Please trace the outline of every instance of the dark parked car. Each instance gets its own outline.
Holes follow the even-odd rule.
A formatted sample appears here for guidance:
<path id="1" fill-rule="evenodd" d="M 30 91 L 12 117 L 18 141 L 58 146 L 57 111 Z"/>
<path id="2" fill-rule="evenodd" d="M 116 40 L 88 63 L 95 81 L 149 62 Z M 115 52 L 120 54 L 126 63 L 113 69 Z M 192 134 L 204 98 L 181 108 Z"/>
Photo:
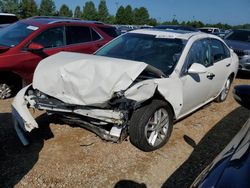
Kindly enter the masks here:
<path id="1" fill-rule="evenodd" d="M 233 139 L 227 146 L 215 159 L 198 177 L 195 181 L 191 187 L 208 188 L 212 187 L 219 188 L 229 187 L 236 188 L 245 188 L 250 187 L 250 177 L 249 179 L 250 173 L 250 118 L 243 127 L 237 134 Z M 234 87 L 234 97 L 236 101 L 246 108 L 250 109 L 250 85 L 243 85 Z"/>
<path id="2" fill-rule="evenodd" d="M 114 27 L 100 23 L 100 22 L 78 20 L 52 17 L 35 17 L 24 20 L 22 20 L 0 30 L 0 99 L 8 98 L 22 87 L 32 81 L 33 73 L 38 63 L 44 58 L 59 52 L 62 51 L 78 52 L 91 54 L 112 39 L 117 36 L 116 32 Z"/>
<path id="3" fill-rule="evenodd" d="M 231 47 L 238 56 L 239 58 L 239 70 L 244 71 L 250 72 L 250 30 L 232 30 L 225 38 L 225 42 L 227 43 L 229 47 Z"/>
<path id="4" fill-rule="evenodd" d="M 9 25 L 10 24 L 14 23 L 14 22 L 18 21 L 18 19 L 16 15 L 14 14 L 4 13 L 0 13 L 0 29 L 1 29 Z"/>
<path id="5" fill-rule="evenodd" d="M 199 32 L 199 30 L 193 27 L 186 26 L 176 25 L 160 25 L 153 27 L 156 29 L 174 30 L 182 30 L 186 31 Z"/>

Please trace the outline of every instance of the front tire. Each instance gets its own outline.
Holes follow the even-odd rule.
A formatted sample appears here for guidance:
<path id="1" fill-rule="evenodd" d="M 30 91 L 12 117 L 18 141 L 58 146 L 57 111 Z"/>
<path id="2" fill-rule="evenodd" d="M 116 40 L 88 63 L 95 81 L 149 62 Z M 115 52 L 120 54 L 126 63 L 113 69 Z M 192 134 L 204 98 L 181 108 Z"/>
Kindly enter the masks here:
<path id="1" fill-rule="evenodd" d="M 217 103 L 223 102 L 225 101 L 227 97 L 231 86 L 232 80 L 229 78 L 228 78 L 224 86 L 223 85 L 223 89 L 219 95 L 215 100 L 215 102 L 219 102 Z"/>
<path id="2" fill-rule="evenodd" d="M 138 148 L 146 152 L 152 151 L 157 149 L 165 145 L 169 138 L 171 134 L 173 126 L 173 113 L 169 105 L 165 102 L 161 100 L 152 100 L 150 103 L 136 110 L 133 114 L 131 118 L 131 122 L 129 127 L 129 131 L 130 139 L 131 143 Z"/>

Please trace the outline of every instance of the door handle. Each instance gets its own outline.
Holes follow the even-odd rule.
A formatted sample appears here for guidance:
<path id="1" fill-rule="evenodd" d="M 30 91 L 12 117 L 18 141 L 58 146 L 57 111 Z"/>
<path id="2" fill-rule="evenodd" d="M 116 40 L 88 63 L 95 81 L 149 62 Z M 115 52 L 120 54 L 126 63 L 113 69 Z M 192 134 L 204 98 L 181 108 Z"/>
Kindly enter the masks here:
<path id="1" fill-rule="evenodd" d="M 208 73 L 207 76 L 208 79 L 212 80 L 215 76 L 216 75 L 212 73 Z"/>
<path id="2" fill-rule="evenodd" d="M 228 67 L 232 64 L 230 63 L 225 66 Z"/>

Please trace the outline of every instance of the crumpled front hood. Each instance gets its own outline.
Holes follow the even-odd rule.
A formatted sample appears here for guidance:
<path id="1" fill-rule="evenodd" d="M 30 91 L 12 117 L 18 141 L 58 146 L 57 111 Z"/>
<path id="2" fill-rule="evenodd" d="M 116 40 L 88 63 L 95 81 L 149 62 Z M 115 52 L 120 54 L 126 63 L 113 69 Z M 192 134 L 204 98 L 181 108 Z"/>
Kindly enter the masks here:
<path id="1" fill-rule="evenodd" d="M 126 90 L 147 66 L 148 65 L 142 62 L 111 58 L 93 55 L 65 52 L 60 52 L 41 61 L 35 71 L 33 81 L 33 88 L 37 89 L 46 94 L 54 97 L 66 103 L 80 105 L 96 105 L 105 103 L 111 98 L 114 92 Z"/>

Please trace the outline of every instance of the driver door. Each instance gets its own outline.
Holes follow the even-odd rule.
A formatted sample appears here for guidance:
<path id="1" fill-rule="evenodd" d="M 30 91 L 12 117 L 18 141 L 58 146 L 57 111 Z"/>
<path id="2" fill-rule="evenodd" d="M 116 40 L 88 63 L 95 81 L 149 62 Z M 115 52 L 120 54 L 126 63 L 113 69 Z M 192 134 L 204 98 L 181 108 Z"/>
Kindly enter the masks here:
<path id="1" fill-rule="evenodd" d="M 62 26 L 60 27 L 55 27 L 47 29 L 38 35 L 34 38 L 33 38 L 29 44 L 33 42 L 41 45 L 45 48 L 40 52 L 34 52 L 28 51 L 27 47 L 23 50 L 22 55 L 22 61 L 21 66 L 22 64 L 22 70 L 26 70 L 20 73 L 25 79 L 26 84 L 30 83 L 32 80 L 33 74 L 36 67 L 41 60 L 49 56 L 64 50 L 65 46 L 64 33 L 64 27 Z"/>
<path id="2" fill-rule="evenodd" d="M 202 40 L 195 41 L 191 47 L 185 61 L 182 71 L 181 79 L 183 90 L 183 106 L 179 116 L 185 115 L 198 108 L 206 103 L 210 97 L 213 84 L 213 77 L 209 75 L 213 75 L 214 69 L 211 59 L 211 55 L 209 41 L 208 39 L 200 39 Z M 203 65 L 206 72 L 204 73 L 188 73 L 188 70 L 193 63 L 197 63 Z"/>

